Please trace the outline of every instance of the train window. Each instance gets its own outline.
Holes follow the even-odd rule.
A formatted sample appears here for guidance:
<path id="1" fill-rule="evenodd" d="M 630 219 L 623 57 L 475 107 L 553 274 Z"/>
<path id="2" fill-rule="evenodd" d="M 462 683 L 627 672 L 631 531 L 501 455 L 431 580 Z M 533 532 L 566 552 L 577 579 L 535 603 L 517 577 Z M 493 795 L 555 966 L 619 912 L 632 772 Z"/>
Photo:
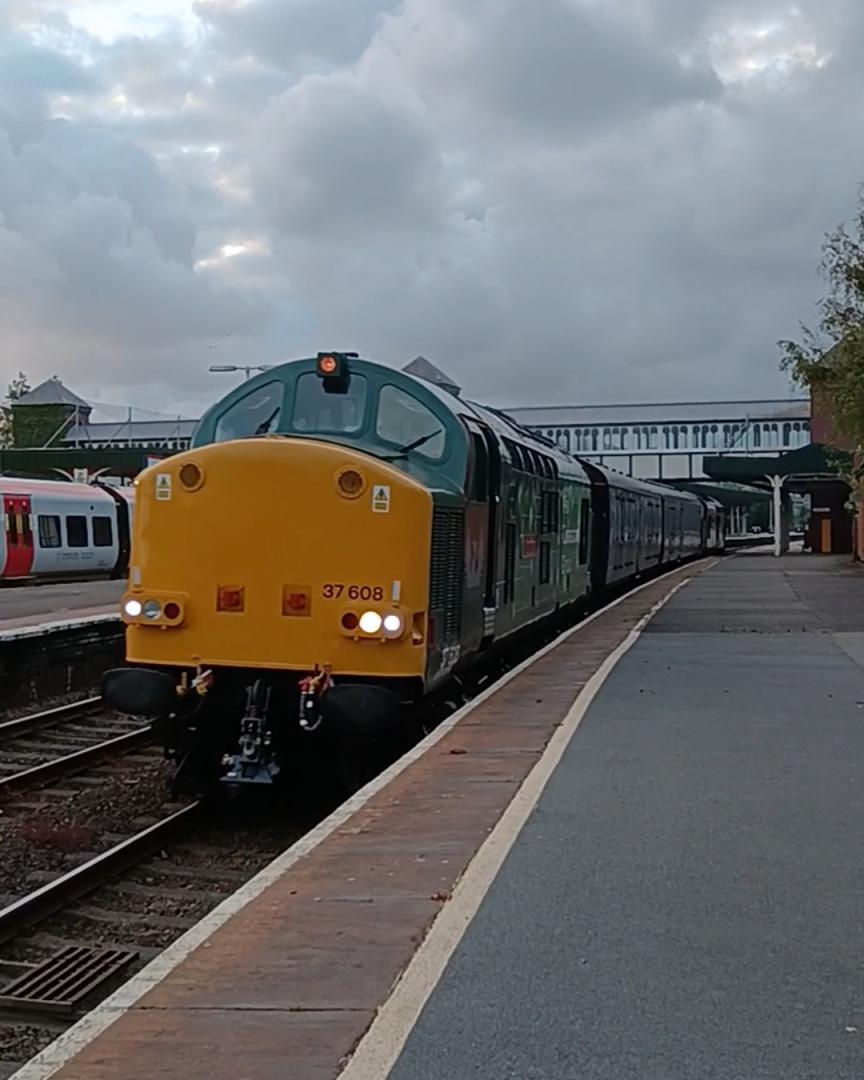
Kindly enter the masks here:
<path id="1" fill-rule="evenodd" d="M 66 515 L 66 538 L 68 547 L 88 547 L 88 537 L 87 518 L 82 515 Z"/>
<path id="2" fill-rule="evenodd" d="M 539 584 L 548 584 L 551 579 L 551 541 L 541 541 L 539 547 Z"/>
<path id="3" fill-rule="evenodd" d="M 587 562 L 588 556 L 589 533 L 590 511 L 590 501 L 586 498 L 582 498 L 581 505 L 579 531 L 579 564 L 583 565 Z"/>
<path id="4" fill-rule="evenodd" d="M 276 381 L 272 381 L 251 391 L 235 402 L 219 417 L 215 431 L 215 441 L 218 442 L 267 434 L 276 430 L 281 415 L 284 390 L 283 383 Z M 317 380 L 317 376 L 311 376 Z"/>
<path id="5" fill-rule="evenodd" d="M 111 518 L 106 516 L 94 516 L 92 520 L 93 538 L 94 547 L 111 547 L 113 544 L 113 524 Z"/>
<path id="6" fill-rule="evenodd" d="M 291 426 L 293 431 L 301 433 L 353 433 L 359 431 L 364 422 L 368 385 L 365 376 L 353 374 L 344 393 L 328 393 L 323 380 L 315 372 L 309 372 L 298 377 L 296 382 Z"/>
<path id="7" fill-rule="evenodd" d="M 423 403 L 409 393 L 395 386 L 385 385 L 380 392 L 376 425 L 376 434 L 383 441 L 394 444 L 404 450 L 410 450 L 432 460 L 440 460 L 444 453 L 446 438 L 445 430 L 439 418 Z"/>
<path id="8" fill-rule="evenodd" d="M 60 526 L 60 518 L 56 515 L 38 515 L 37 523 L 39 542 L 39 546 L 44 549 L 57 548 L 62 546 Z"/>
<path id="9" fill-rule="evenodd" d="M 545 491 L 542 497 L 541 532 L 546 533 L 554 533 L 558 531 L 558 517 L 559 497 L 557 492 L 553 491 Z"/>

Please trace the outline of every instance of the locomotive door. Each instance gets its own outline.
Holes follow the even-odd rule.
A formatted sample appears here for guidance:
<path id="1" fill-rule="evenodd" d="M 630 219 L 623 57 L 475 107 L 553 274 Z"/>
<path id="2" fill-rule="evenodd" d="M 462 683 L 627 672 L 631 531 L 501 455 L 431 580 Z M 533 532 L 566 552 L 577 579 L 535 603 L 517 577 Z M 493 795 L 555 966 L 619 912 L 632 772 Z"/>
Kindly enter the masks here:
<path id="1" fill-rule="evenodd" d="M 7 578 L 28 576 L 32 570 L 34 555 L 34 542 L 31 523 L 31 498 L 5 495 L 3 499 L 3 521 L 5 536 L 6 556 L 5 565 L 2 569 L 2 577 Z"/>
<path id="2" fill-rule="evenodd" d="M 472 436 L 473 470 L 470 487 L 471 523 L 466 522 L 468 535 L 473 534 L 470 540 L 475 546 L 475 584 L 482 598 L 482 638 L 493 634 L 496 603 L 496 583 L 501 473 L 501 459 L 497 441 L 492 431 L 485 425 L 472 419 L 465 418 Z"/>

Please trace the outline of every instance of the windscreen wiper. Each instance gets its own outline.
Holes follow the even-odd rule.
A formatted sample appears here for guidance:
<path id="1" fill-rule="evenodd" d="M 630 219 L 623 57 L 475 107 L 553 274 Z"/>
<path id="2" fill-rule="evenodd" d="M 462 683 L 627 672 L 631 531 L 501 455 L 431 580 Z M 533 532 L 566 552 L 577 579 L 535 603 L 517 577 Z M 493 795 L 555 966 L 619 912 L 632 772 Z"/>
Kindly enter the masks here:
<path id="1" fill-rule="evenodd" d="M 397 454 L 407 453 L 416 449 L 425 444 L 433 438 L 442 433 L 443 429 L 440 428 L 422 436 L 399 448 Z"/>
<path id="2" fill-rule="evenodd" d="M 255 430 L 254 434 L 257 436 L 269 433 L 270 427 L 273 422 L 279 414 L 281 407 L 280 405 L 273 411 L 267 419 L 259 424 Z"/>

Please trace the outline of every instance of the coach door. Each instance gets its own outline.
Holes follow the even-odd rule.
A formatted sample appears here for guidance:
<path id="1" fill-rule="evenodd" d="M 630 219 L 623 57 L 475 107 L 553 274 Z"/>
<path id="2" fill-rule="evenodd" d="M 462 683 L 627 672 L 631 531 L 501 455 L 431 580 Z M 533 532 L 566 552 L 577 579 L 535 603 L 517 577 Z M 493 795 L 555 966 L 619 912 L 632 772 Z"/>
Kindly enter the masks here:
<path id="1" fill-rule="evenodd" d="M 6 557 L 2 572 L 4 578 L 28 576 L 32 570 L 34 554 L 34 543 L 31 522 L 31 502 L 29 497 L 4 495 L 3 500 L 3 522 L 5 534 Z"/>

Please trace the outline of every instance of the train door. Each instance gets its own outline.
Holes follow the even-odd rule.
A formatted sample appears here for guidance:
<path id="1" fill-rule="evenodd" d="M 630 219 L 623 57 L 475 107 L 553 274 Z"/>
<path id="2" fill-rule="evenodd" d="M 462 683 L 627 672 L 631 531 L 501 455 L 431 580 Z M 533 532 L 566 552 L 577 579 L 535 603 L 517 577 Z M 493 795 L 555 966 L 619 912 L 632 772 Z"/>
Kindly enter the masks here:
<path id="1" fill-rule="evenodd" d="M 469 580 L 480 593 L 482 608 L 482 638 L 488 638 L 493 634 L 495 625 L 498 549 L 498 534 L 500 525 L 501 459 L 497 440 L 493 432 L 482 423 L 466 418 L 472 441 L 473 472 L 469 484 L 469 511 L 466 523 L 466 541 L 469 545 Z"/>
<path id="2" fill-rule="evenodd" d="M 6 557 L 1 576 L 5 578 L 24 577 L 30 575 L 33 566 L 34 552 L 34 543 L 31 520 L 31 501 L 29 496 L 16 496 L 4 495 L 3 500 L 3 521 L 5 536 Z"/>

